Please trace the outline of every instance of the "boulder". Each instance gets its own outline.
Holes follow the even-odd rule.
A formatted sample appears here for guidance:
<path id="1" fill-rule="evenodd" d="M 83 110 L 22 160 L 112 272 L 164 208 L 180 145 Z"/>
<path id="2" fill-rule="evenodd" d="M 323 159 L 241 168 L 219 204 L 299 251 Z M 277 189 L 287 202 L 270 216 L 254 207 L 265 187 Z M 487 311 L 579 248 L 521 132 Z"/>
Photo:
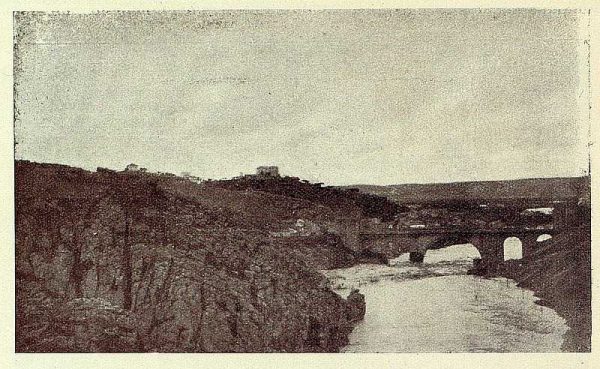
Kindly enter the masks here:
<path id="1" fill-rule="evenodd" d="M 353 289 L 347 298 L 347 317 L 350 322 L 356 322 L 362 320 L 364 317 L 366 310 L 365 296 L 360 293 L 358 289 Z"/>

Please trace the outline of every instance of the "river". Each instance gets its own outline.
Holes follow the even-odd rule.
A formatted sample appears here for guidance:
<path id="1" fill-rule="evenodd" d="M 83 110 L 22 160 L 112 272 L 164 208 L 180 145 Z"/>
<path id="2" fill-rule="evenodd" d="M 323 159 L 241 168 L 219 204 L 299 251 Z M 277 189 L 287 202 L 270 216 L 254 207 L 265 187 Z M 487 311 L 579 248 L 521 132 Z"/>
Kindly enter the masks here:
<path id="1" fill-rule="evenodd" d="M 341 352 L 560 352 L 563 336 L 568 328 L 564 320 L 552 309 L 535 304 L 536 299 L 531 291 L 519 288 L 514 281 L 502 278 L 488 279 L 465 274 L 472 264 L 472 258 L 478 256 L 476 251 L 471 245 L 457 245 L 445 249 L 428 251 L 423 265 L 410 264 L 407 256 L 393 260 L 389 266 L 383 265 L 363 264 L 349 268 L 324 271 L 335 291 L 345 297 L 354 288 L 358 288 L 365 296 L 367 309 L 364 320 L 358 323 L 349 337 L 350 343 Z"/>

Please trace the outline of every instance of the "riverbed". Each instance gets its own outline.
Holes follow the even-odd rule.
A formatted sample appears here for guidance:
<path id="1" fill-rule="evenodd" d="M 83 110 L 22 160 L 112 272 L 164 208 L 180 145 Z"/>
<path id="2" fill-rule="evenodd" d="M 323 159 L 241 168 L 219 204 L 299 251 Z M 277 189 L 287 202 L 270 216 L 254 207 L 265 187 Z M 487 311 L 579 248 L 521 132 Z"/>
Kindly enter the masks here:
<path id="1" fill-rule="evenodd" d="M 411 264 L 406 256 L 392 261 L 390 265 L 364 264 L 348 268 L 325 271 L 333 289 L 344 297 L 354 288 L 358 288 L 365 296 L 367 309 L 364 320 L 358 323 L 349 337 L 350 343 L 340 351 L 345 352 L 560 352 L 563 336 L 568 328 L 564 319 L 551 309 L 535 304 L 536 299 L 532 292 L 518 287 L 514 281 L 502 278 L 489 279 L 465 274 L 472 264 L 474 248 L 469 245 L 458 245 L 446 249 L 429 251 L 422 265 Z"/>

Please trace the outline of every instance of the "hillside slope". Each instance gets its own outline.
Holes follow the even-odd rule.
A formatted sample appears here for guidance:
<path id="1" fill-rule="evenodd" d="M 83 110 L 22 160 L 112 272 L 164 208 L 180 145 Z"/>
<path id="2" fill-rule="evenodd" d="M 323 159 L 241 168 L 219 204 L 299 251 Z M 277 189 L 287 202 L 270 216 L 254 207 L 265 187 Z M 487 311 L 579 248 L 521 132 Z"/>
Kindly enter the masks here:
<path id="1" fill-rule="evenodd" d="M 302 245 L 271 237 L 269 232 L 301 216 L 335 218 L 335 211 L 321 205 L 265 193 L 246 193 L 219 188 L 208 188 L 178 180 L 149 175 L 103 172 L 94 173 L 71 167 L 19 161 L 15 163 L 16 205 L 16 351 L 21 352 L 208 352 L 335 351 L 346 343 L 357 308 L 326 288 L 326 279 L 315 270 L 314 257 L 306 256 L 302 249 L 347 261 L 352 253 L 339 247 L 335 235 L 307 237 Z"/>
<path id="2" fill-rule="evenodd" d="M 337 211 L 341 215 L 356 217 L 378 218 L 384 221 L 392 220 L 396 214 L 408 211 L 408 208 L 399 205 L 385 197 L 358 191 L 353 188 L 323 187 L 321 183 L 310 183 L 295 177 L 282 177 L 274 179 L 263 179 L 253 176 L 247 176 L 230 180 L 212 182 L 212 186 L 240 191 L 249 190 L 258 191 L 321 204 Z"/>

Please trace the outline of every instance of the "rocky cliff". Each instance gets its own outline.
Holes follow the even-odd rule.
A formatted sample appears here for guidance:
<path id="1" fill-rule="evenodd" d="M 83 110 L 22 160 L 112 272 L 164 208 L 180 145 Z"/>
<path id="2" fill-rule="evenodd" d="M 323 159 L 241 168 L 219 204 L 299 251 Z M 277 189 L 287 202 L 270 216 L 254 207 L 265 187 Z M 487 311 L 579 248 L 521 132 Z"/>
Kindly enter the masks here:
<path id="1" fill-rule="evenodd" d="M 318 273 L 316 259 L 326 259 L 332 267 L 352 259 L 352 252 L 338 246 L 339 238 L 331 235 L 304 237 L 302 243 L 272 237 L 270 232 L 299 215 L 335 219 L 335 211 L 318 204 L 271 194 L 204 187 L 184 181 L 143 174 L 114 173 L 106 171 L 94 173 L 66 166 L 17 162 L 15 171 L 16 197 L 16 351 L 23 352 L 310 352 L 335 351 L 346 343 L 352 324 L 364 310 L 364 301 L 357 296 L 344 300 L 327 288 L 326 279 Z"/>

